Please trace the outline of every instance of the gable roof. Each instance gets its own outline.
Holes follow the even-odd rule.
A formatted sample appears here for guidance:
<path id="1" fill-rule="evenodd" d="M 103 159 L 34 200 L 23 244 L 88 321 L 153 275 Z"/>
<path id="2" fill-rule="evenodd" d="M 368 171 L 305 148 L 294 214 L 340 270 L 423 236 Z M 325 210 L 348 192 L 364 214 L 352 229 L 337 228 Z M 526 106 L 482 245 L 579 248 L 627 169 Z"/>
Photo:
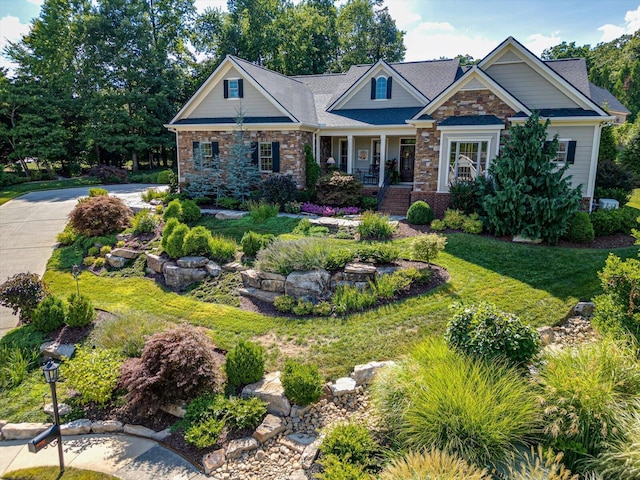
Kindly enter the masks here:
<path id="1" fill-rule="evenodd" d="M 591 98 L 587 73 L 586 60 L 583 58 L 573 58 L 569 59 L 550 60 L 544 61 L 545 64 L 571 84 L 583 94 L 588 97 Z"/>
<path id="2" fill-rule="evenodd" d="M 616 97 L 607 90 L 589 82 L 590 98 L 604 109 L 605 109 L 605 102 L 611 111 L 622 113 L 627 115 L 632 114 Z"/>

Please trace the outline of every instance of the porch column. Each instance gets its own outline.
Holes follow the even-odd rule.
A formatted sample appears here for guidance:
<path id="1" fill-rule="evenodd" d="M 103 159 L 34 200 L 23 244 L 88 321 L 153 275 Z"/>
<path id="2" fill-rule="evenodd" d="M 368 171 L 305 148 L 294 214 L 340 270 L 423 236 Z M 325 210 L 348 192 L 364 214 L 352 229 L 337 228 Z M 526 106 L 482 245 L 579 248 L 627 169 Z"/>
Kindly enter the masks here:
<path id="1" fill-rule="evenodd" d="M 313 134 L 314 140 L 314 154 L 317 165 L 321 165 L 321 137 L 319 132 Z"/>
<path id="2" fill-rule="evenodd" d="M 347 173 L 352 174 L 353 172 L 353 160 L 354 150 L 353 135 L 348 135 L 347 138 L 347 142 L 348 147 L 347 152 Z"/>
<path id="3" fill-rule="evenodd" d="M 381 133 L 380 140 L 380 154 L 379 177 L 379 181 L 378 183 L 379 187 L 383 187 L 385 175 L 386 151 L 386 135 Z"/>

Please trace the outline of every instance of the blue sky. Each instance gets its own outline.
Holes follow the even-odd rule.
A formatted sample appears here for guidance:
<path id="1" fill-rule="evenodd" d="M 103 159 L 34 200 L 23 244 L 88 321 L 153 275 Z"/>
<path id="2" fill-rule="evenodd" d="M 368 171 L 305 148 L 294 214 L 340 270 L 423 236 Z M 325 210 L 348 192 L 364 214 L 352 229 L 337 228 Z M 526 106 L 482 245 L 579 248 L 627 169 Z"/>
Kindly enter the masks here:
<path id="1" fill-rule="evenodd" d="M 385 0 L 386 4 L 399 27 L 406 32 L 405 43 L 407 47 L 406 61 L 412 61 L 454 56 L 458 54 L 469 54 L 476 58 L 482 58 L 508 36 L 513 36 L 539 56 L 544 49 L 564 41 L 595 45 L 600 42 L 612 40 L 625 33 L 632 33 L 640 28 L 640 0 L 415 0 Z M 14 41 L 27 32 L 32 19 L 38 16 L 42 0 L 0 0 L 0 47 L 6 45 L 7 39 Z M 207 7 L 226 8 L 226 0 L 195 0 L 196 6 L 200 12 Z M 0 66 L 8 66 L 6 59 L 0 59 Z"/>

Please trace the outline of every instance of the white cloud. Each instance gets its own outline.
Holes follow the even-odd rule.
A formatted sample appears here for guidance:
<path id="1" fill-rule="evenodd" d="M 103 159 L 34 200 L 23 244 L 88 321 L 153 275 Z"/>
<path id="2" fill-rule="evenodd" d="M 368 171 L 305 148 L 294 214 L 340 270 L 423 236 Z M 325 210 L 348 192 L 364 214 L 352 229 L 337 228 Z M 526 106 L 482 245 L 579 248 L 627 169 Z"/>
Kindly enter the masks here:
<path id="1" fill-rule="evenodd" d="M 555 33 L 550 36 L 546 36 L 538 33 L 536 34 L 529 35 L 524 43 L 524 46 L 537 56 L 540 57 L 543 51 L 548 48 L 552 47 L 561 43 L 562 39 Z"/>
<path id="2" fill-rule="evenodd" d="M 388 7 L 390 15 L 395 21 L 397 27 L 401 30 L 407 30 L 411 25 L 415 24 L 421 20 L 421 15 L 416 11 L 418 7 L 416 0 L 394 0 L 384 5 Z"/>
<path id="3" fill-rule="evenodd" d="M 44 2 L 44 0 L 27 0 L 28 3 L 30 3 L 34 4 L 41 7 Z"/>
<path id="4" fill-rule="evenodd" d="M 22 24 L 18 18 L 14 16 L 8 15 L 0 19 L 0 53 L 7 46 L 9 42 L 15 42 L 28 32 L 30 27 L 29 24 Z M 8 68 L 11 72 L 15 66 L 15 64 L 4 57 L 5 56 L 0 55 L 0 67 Z"/>
<path id="5" fill-rule="evenodd" d="M 636 30 L 640 29 L 640 4 L 637 9 L 627 11 L 624 18 L 624 25 L 605 24 L 598 28 L 598 31 L 602 32 L 599 42 L 609 42 L 625 34 L 633 34 Z"/>
<path id="6" fill-rule="evenodd" d="M 199 13 L 203 12 L 206 8 L 216 8 L 225 11 L 227 10 L 227 0 L 195 0 L 194 3 L 196 9 Z"/>

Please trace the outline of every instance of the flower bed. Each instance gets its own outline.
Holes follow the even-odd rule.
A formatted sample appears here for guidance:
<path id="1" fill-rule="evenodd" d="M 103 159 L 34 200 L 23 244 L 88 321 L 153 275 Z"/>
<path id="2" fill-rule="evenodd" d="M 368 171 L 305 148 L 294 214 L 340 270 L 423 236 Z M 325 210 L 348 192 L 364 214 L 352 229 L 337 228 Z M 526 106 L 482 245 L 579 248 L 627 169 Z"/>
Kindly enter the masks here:
<path id="1" fill-rule="evenodd" d="M 320 216 L 329 217 L 333 216 L 356 215 L 362 210 L 358 207 L 334 207 L 322 205 L 318 205 L 308 202 L 301 204 L 301 210 L 302 212 L 314 214 Z"/>

